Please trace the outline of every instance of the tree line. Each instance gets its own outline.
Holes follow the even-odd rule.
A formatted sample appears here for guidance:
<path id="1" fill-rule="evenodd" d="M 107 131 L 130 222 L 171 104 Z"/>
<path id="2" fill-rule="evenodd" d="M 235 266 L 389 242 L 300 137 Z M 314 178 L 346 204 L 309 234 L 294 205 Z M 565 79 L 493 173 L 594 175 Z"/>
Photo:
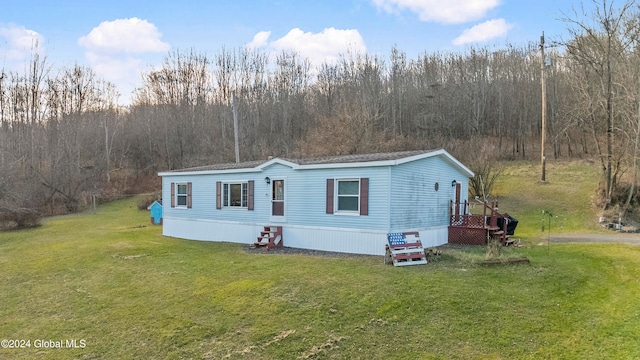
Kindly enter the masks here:
<path id="1" fill-rule="evenodd" d="M 294 158 L 299 157 L 444 147 L 473 168 L 496 159 L 535 159 L 540 156 L 541 114 L 541 76 L 545 76 L 546 92 L 548 153 L 554 157 L 589 157 L 601 162 L 605 203 L 634 201 L 640 128 L 640 60 L 638 56 L 638 7 L 634 0 L 617 7 L 603 0 L 592 14 L 576 12 L 566 19 L 572 38 L 546 50 L 549 60 L 540 58 L 540 44 L 508 45 L 500 48 L 474 47 L 462 52 L 426 52 L 412 59 L 395 46 L 387 56 L 364 53 L 345 53 L 337 61 L 314 68 L 308 60 L 291 51 L 274 54 L 243 48 L 223 48 L 211 55 L 193 50 L 168 52 L 161 67 L 142 74 L 143 85 L 134 91 L 132 104 L 119 107 L 116 86 L 99 78 L 91 68 L 79 65 L 55 69 L 45 58 L 34 52 L 24 73 L 0 70 L 0 213 L 32 208 L 44 212 L 76 211 L 86 206 L 88 197 L 113 195 L 143 190 L 144 184 L 157 187 L 156 172 L 235 160 L 233 106 L 237 109 L 241 161 L 277 156 Z M 629 199 L 614 199 L 618 187 L 623 187 Z"/>

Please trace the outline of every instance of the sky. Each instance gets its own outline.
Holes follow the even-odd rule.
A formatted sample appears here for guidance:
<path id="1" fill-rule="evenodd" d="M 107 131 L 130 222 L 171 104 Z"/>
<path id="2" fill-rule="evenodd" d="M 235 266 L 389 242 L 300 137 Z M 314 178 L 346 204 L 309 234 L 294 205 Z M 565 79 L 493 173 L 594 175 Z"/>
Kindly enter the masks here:
<path id="1" fill-rule="evenodd" d="M 543 31 L 549 40 L 566 37 L 567 24 L 560 20 L 582 6 L 580 1 L 556 0 L 258 0 L 121 0 L 99 1 L 75 0 L 4 0 L 0 10 L 0 69 L 23 72 L 36 49 L 52 68 L 59 69 L 77 64 L 90 67 L 102 78 L 115 84 L 121 94 L 119 102 L 125 105 L 129 102 L 131 90 L 141 85 L 142 74 L 160 65 L 170 51 L 193 51 L 213 56 L 221 50 L 246 47 L 275 54 L 284 51 L 294 51 L 310 59 L 312 65 L 336 61 L 342 53 L 357 52 L 388 56 L 393 46 L 406 53 L 409 59 L 416 59 L 420 54 L 438 52 L 463 52 L 474 46 L 494 48 L 538 42 Z"/>

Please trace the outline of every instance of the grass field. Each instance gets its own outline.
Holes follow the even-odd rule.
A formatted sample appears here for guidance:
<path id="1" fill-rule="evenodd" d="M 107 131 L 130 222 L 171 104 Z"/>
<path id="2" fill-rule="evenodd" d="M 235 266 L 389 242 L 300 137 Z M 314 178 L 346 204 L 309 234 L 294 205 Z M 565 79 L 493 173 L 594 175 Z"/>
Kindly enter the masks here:
<path id="1" fill-rule="evenodd" d="M 547 164 L 546 182 L 540 182 L 540 163 L 513 163 L 506 166 L 494 189 L 495 196 L 499 199 L 500 209 L 514 215 L 519 220 L 518 229 L 518 235 L 531 239 L 535 239 L 541 235 L 543 221 L 547 232 L 549 218 L 541 213 L 543 209 L 554 215 L 551 228 L 553 232 L 596 233 L 605 231 L 597 223 L 597 217 L 594 213 L 594 196 L 600 177 L 600 173 L 596 165 L 581 160 L 571 162 L 552 162 Z"/>
<path id="2" fill-rule="evenodd" d="M 133 198 L 99 207 L 98 212 L 49 219 L 38 229 L 0 234 L 0 339 L 30 340 L 29 348 L 0 348 L 0 359 L 275 359 L 316 358 L 535 359 L 640 359 L 640 248 L 625 245 L 553 244 L 549 247 L 536 245 L 540 232 L 536 207 L 547 206 L 565 218 L 565 231 L 578 230 L 592 221 L 582 218 L 582 209 L 575 216 L 568 200 L 579 206 L 590 197 L 580 189 L 593 179 L 590 166 L 577 163 L 561 167 L 577 180 L 557 179 L 551 174 L 549 184 L 535 184 L 514 196 L 509 190 L 535 173 L 522 164 L 509 167 L 499 185 L 502 210 L 516 203 L 521 205 L 511 212 L 520 220 L 524 247 L 507 250 L 512 254 L 529 257 L 531 265 L 483 267 L 470 260 L 482 255 L 482 248 L 445 251 L 441 258 L 425 266 L 398 268 L 384 265 L 381 257 L 324 258 L 311 256 L 245 253 L 241 245 L 190 241 L 161 237 L 161 228 L 148 225 L 148 212 L 137 211 Z M 562 187 L 568 182 L 576 192 L 562 202 Z M 78 348 L 66 348 L 66 340 L 75 340 Z M 59 341 L 63 348 L 42 348 Z"/>

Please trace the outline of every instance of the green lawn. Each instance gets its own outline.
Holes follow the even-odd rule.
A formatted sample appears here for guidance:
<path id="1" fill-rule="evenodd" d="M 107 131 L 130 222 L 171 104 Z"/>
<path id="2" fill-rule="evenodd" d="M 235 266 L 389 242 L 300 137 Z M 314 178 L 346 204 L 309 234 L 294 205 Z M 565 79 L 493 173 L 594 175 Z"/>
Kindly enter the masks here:
<path id="1" fill-rule="evenodd" d="M 161 228 L 149 225 L 148 212 L 136 210 L 135 200 L 125 200 L 99 207 L 98 212 L 50 219 L 39 229 L 0 234 L 0 339 L 31 340 L 30 349 L 0 349 L 1 359 L 227 359 L 340 358 L 515 359 L 557 359 L 640 358 L 640 248 L 626 245 L 552 244 L 550 248 L 533 244 L 534 227 L 524 224 L 525 246 L 507 251 L 530 258 L 531 265 L 488 267 L 473 264 L 469 254 L 482 253 L 482 249 L 446 250 L 439 260 L 424 266 L 397 268 L 384 264 L 381 257 L 328 258 L 298 255 L 252 254 L 244 252 L 241 245 L 190 241 L 161 237 Z M 57 349 L 35 348 L 35 340 L 72 341 L 84 340 L 85 348 Z M 535 217 L 533 210 L 521 208 L 512 212 L 521 220 Z M 537 188 L 548 189 L 557 186 L 554 180 Z M 516 201 L 504 193 L 504 204 Z M 503 184 L 515 180 L 506 175 Z"/>
<path id="2" fill-rule="evenodd" d="M 594 213 L 594 198 L 601 173 L 596 164 L 580 161 L 571 162 L 552 162 L 547 164 L 546 182 L 540 182 L 541 169 L 539 163 L 524 163 L 520 162 L 508 164 L 496 183 L 493 191 L 499 202 L 500 210 L 511 214 L 519 220 L 518 229 L 518 236 L 534 239 L 542 236 L 542 225 L 543 221 L 547 232 L 549 218 L 541 213 L 543 209 L 555 215 L 552 219 L 552 232 L 557 233 L 567 232 L 580 233 L 592 233 L 603 232 L 602 228 L 597 224 L 597 217 Z"/>

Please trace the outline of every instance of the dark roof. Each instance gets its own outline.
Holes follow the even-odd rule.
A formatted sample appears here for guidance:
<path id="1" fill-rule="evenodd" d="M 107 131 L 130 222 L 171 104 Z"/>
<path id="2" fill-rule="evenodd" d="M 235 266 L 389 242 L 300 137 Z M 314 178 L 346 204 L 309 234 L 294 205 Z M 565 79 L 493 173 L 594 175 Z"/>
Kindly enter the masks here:
<path id="1" fill-rule="evenodd" d="M 290 159 L 284 158 L 284 160 L 292 162 L 301 165 L 323 164 L 336 163 L 349 163 L 366 162 L 379 161 L 396 160 L 426 153 L 434 151 L 432 150 L 417 150 L 415 151 L 408 151 L 384 153 L 362 154 L 342 155 L 332 156 L 301 159 Z"/>
<path id="2" fill-rule="evenodd" d="M 268 161 L 269 160 L 256 160 L 254 161 L 249 161 L 237 163 L 224 163 L 208 165 L 174 170 L 171 172 L 201 171 L 216 170 L 224 170 L 237 169 L 252 168 L 256 167 Z"/>
<path id="3" fill-rule="evenodd" d="M 344 163 L 356 163 L 395 160 L 423 154 L 435 151 L 436 150 L 417 150 L 413 151 L 408 151 L 381 153 L 343 155 L 297 159 L 291 158 L 281 158 L 282 160 L 301 165 L 325 164 Z M 225 163 L 194 167 L 170 171 L 173 172 L 204 171 L 242 169 L 249 169 L 257 167 L 269 161 L 270 160 L 256 160 L 237 163 Z"/>

